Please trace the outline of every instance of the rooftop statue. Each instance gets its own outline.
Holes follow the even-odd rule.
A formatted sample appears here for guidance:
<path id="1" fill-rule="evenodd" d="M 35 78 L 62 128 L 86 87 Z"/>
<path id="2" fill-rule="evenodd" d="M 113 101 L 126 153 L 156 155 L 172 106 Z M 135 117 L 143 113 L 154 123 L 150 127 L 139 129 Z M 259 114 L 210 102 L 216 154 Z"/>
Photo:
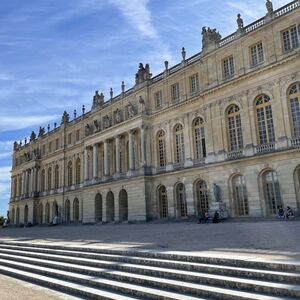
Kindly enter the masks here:
<path id="1" fill-rule="evenodd" d="M 208 28 L 204 27 L 202 29 L 202 50 L 205 52 L 216 49 L 221 39 L 221 37 L 220 33 L 215 30 L 217 29 L 211 29 L 209 26 Z"/>
<path id="2" fill-rule="evenodd" d="M 36 139 L 36 135 L 34 131 L 32 131 L 30 137 L 30 141 L 32 141 Z"/>
<path id="3" fill-rule="evenodd" d="M 39 127 L 39 132 L 38 137 L 40 137 L 44 135 L 45 133 L 45 128 L 43 127 Z"/>
<path id="4" fill-rule="evenodd" d="M 92 109 L 96 108 L 97 107 L 101 107 L 104 103 L 104 97 L 103 93 L 100 93 L 100 95 L 98 89 L 96 92 L 95 90 L 95 95 L 93 97 L 93 102 Z"/>
<path id="5" fill-rule="evenodd" d="M 268 15 L 272 15 L 273 13 L 273 5 L 272 1 L 268 0 L 267 0 L 266 4 L 267 12 L 268 10 Z"/>
<path id="6" fill-rule="evenodd" d="M 238 14 L 237 17 L 237 21 L 238 29 L 241 30 L 242 30 L 244 26 L 243 21 L 242 17 L 241 19 L 241 14 Z"/>
<path id="7" fill-rule="evenodd" d="M 19 145 L 17 141 L 15 141 L 14 144 L 14 148 L 13 148 L 16 152 L 19 148 Z"/>
<path id="8" fill-rule="evenodd" d="M 65 110 L 62 116 L 61 123 L 61 124 L 65 124 L 69 122 L 69 115 Z"/>
<path id="9" fill-rule="evenodd" d="M 145 68 L 141 62 L 139 65 L 139 68 L 136 74 L 135 79 L 135 83 L 138 84 L 142 83 L 147 80 L 151 79 L 152 74 L 150 72 L 150 68 L 148 63 L 147 65 L 146 63 Z"/>

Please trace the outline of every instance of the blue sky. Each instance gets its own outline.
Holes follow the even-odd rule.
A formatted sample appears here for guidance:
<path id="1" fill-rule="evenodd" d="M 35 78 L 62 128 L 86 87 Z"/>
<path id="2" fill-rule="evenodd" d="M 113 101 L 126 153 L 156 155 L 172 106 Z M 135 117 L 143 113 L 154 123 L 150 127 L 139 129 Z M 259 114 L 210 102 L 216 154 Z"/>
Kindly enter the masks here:
<path id="1" fill-rule="evenodd" d="M 217 28 L 224 37 L 236 30 L 236 15 L 241 12 L 245 26 L 266 14 L 265 0 L 216 0 L 212 1 L 200 0 L 74 0 L 2 0 L 0 10 L 0 215 L 6 215 L 10 190 L 10 176 L 12 144 L 14 140 L 23 140 L 33 130 L 37 131 L 40 125 L 47 127 L 48 122 L 53 127 L 54 122 L 59 123 L 62 112 L 66 110 L 72 115 L 74 108 L 80 113 L 83 103 L 89 111 L 95 89 L 101 91 L 108 97 L 110 86 L 114 91 L 115 95 L 120 93 L 121 80 L 125 81 L 126 88 L 130 88 L 134 82 L 134 77 L 139 62 L 150 63 L 151 72 L 155 75 L 164 69 L 164 61 L 169 60 L 169 67 L 181 61 L 181 48 L 185 46 L 188 58 L 201 50 L 201 27 L 206 26 Z M 275 9 L 291 1 L 273 0 Z"/>

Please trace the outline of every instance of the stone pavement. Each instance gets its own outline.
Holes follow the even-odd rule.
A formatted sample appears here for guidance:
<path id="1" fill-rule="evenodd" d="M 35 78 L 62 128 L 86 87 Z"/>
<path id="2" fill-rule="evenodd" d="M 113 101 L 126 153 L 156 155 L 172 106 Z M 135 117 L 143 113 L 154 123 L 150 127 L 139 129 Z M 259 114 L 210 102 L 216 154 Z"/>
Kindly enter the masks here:
<path id="1" fill-rule="evenodd" d="M 12 228 L 0 229 L 0 239 L 48 243 L 78 245 L 90 247 L 150 249 L 166 252 L 175 251 L 187 251 L 192 255 L 202 255 L 229 257 L 239 257 L 243 259 L 251 259 L 300 261 L 300 221 L 281 221 L 270 221 L 228 222 L 217 224 L 198 224 L 191 222 L 177 222 L 161 223 L 86 225 L 69 225 L 23 228 Z"/>
<path id="2" fill-rule="evenodd" d="M 35 300 L 78 300 L 79 298 L 68 295 L 35 285 L 27 282 L 10 277 L 2 275 L 0 275 L 0 282 L 1 300 L 28 300 L 26 299 Z"/>

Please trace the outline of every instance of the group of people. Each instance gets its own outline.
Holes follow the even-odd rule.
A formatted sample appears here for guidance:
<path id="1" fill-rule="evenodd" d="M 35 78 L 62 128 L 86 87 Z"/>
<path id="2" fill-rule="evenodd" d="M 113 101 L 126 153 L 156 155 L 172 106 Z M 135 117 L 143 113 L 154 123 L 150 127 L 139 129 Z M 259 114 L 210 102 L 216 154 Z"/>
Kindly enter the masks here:
<path id="1" fill-rule="evenodd" d="M 286 209 L 283 209 L 282 205 L 281 205 L 277 207 L 277 216 L 279 219 L 283 219 L 288 220 L 289 218 L 293 218 L 294 216 L 292 209 L 288 206 L 287 205 Z"/>
<path id="2" fill-rule="evenodd" d="M 206 223 L 206 224 L 210 222 L 211 218 L 211 217 L 208 212 L 209 211 L 205 211 L 202 215 L 202 213 L 200 213 L 198 221 L 198 224 L 205 223 Z M 215 211 L 214 215 L 212 219 L 212 223 L 219 223 L 219 219 L 220 217 L 218 211 Z"/>

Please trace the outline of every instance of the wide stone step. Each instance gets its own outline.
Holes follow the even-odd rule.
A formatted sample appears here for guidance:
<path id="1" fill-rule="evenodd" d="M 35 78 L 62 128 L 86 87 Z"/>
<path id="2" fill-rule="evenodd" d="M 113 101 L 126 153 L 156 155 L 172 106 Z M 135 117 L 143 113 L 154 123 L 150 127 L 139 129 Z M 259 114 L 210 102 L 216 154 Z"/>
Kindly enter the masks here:
<path id="1" fill-rule="evenodd" d="M 48 277 L 41 275 L 1 265 L 0 273 L 16 278 L 29 282 L 34 283 L 39 285 L 66 293 L 79 297 L 86 299 L 114 300 L 140 300 L 140 298 L 132 297 L 125 296 L 120 294 L 112 293 L 108 291 L 97 288 L 93 288 L 75 283 Z"/>
<path id="2" fill-rule="evenodd" d="M 178 292 L 182 288 L 178 281 L 185 282 L 183 281 L 191 282 L 190 277 L 194 278 L 193 282 L 199 284 L 205 284 L 209 285 L 242 290 L 273 295 L 289 296 L 291 297 L 300 298 L 300 286 L 261 281 L 232 277 L 181 271 L 179 272 L 174 272 L 174 270 L 169 270 L 165 272 L 160 268 L 159 273 L 163 275 L 162 277 L 155 273 L 156 269 L 153 269 L 153 274 L 150 276 L 108 269 L 83 266 L 71 263 L 66 263 L 54 261 L 49 261 L 45 255 L 45 259 L 41 259 L 26 257 L 21 257 L 16 255 L 0 253 L 0 258 L 6 261 L 14 261 L 26 263 L 32 265 L 45 267 L 94 276 L 96 276 L 108 279 L 144 285 L 162 289 L 166 288 Z M 191 284 L 188 292 L 191 294 L 198 293 L 196 286 Z M 173 275 L 173 280 L 170 280 L 168 276 L 164 273 L 168 273 Z"/>
<path id="3" fill-rule="evenodd" d="M 44 267 L 31 265 L 27 263 L 22 263 L 0 259 L 1 270 L 5 267 L 13 268 L 16 270 L 20 270 L 44 276 L 77 283 L 91 287 L 104 289 L 135 297 L 140 297 L 140 299 L 163 299 L 167 300 L 171 299 L 190 300 L 199 299 L 199 297 L 203 297 L 206 299 L 218 299 L 231 300 L 254 299 L 258 300 L 262 299 L 267 300 L 291 299 L 292 298 L 270 296 L 254 293 L 243 292 L 234 290 L 215 287 L 204 285 L 198 285 L 187 283 L 177 281 L 178 289 L 180 292 L 176 293 L 159 289 L 155 289 L 140 285 L 130 283 L 126 283 L 102 278 L 55 269 Z M 197 290 L 197 295 L 193 296 L 189 296 L 188 294 L 191 288 L 195 291 Z"/>
<path id="4" fill-rule="evenodd" d="M 75 246 L 52 245 L 36 243 L 32 243 L 29 245 L 33 248 L 39 248 L 63 250 L 70 250 L 76 252 L 83 252 L 93 254 L 106 254 L 135 257 L 148 258 L 154 258 L 164 260 L 168 260 L 184 262 L 204 263 L 207 264 L 231 266 L 235 267 L 252 268 L 266 270 L 293 272 L 300 272 L 300 262 L 274 262 L 256 261 L 244 259 L 236 259 L 213 256 L 215 257 L 210 256 L 186 255 L 186 253 L 160 252 L 149 250 L 140 250 L 132 249 L 128 250 L 95 248 Z M 0 241 L 0 245 L 5 245 L 26 246 L 27 242 Z"/>
<path id="5" fill-rule="evenodd" d="M 9 245 L 5 246 L 0 244 L 0 250 L 3 253 L 18 253 L 22 256 L 22 251 L 26 252 L 26 256 L 39 258 L 40 257 L 46 257 L 51 260 L 57 260 L 63 262 L 71 262 L 75 261 L 75 263 L 104 268 L 110 268 L 141 273 L 146 275 L 161 276 L 165 276 L 165 273 L 159 273 L 159 269 L 154 270 L 154 267 L 160 268 L 164 268 L 163 271 L 167 269 L 183 270 L 193 272 L 201 272 L 207 274 L 216 274 L 220 275 L 242 277 L 252 279 L 258 279 L 268 281 L 287 283 L 300 283 L 300 273 L 290 272 L 271 271 L 267 270 L 245 268 L 216 265 L 175 261 L 163 259 L 145 258 L 124 256 L 113 254 L 101 254 L 68 250 L 64 250 L 41 248 L 26 246 L 17 246 Z M 184 274 L 184 272 L 177 272 L 176 279 L 194 282 L 198 279 L 191 276 L 187 279 L 183 275 L 180 279 L 178 274 Z M 171 271 L 168 278 L 174 278 Z M 121 262 L 124 264 L 115 264 L 112 262 Z"/>

